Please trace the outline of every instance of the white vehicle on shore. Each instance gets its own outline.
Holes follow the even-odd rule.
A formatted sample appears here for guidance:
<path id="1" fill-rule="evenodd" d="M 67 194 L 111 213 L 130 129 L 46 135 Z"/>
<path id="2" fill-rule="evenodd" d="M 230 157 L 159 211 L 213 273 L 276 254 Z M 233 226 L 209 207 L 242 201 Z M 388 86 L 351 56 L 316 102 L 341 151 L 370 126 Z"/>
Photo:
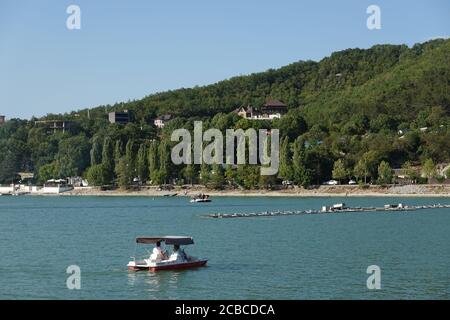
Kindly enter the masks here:
<path id="1" fill-rule="evenodd" d="M 340 183 L 336 180 L 330 180 L 328 181 L 327 181 L 323 184 L 326 185 L 337 185 Z"/>

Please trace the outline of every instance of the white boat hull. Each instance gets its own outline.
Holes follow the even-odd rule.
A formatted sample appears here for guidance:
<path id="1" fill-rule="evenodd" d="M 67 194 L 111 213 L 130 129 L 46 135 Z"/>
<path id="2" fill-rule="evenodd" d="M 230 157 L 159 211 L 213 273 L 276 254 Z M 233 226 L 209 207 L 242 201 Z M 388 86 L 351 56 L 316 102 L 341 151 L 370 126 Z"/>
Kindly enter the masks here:
<path id="1" fill-rule="evenodd" d="M 130 261 L 127 266 L 129 270 L 135 271 L 146 270 L 150 271 L 169 270 L 173 270 L 193 268 L 198 267 L 205 266 L 208 260 L 206 259 L 190 259 L 192 260 L 182 262 L 178 261 L 168 261 L 154 262 L 140 261 L 136 262 L 134 261 Z"/>

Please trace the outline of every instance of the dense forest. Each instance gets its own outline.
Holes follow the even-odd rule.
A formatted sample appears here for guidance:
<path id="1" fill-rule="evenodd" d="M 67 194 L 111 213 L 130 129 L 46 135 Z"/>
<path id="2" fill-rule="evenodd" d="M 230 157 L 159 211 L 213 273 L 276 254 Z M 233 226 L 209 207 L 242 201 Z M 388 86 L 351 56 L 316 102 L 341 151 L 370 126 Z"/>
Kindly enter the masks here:
<path id="1" fill-rule="evenodd" d="M 93 185 L 114 185 L 125 187 L 132 185 L 134 181 L 156 185 L 170 183 L 186 184 L 199 183 L 215 188 L 228 186 L 248 188 L 266 188 L 287 180 L 306 187 L 333 178 L 342 182 L 351 179 L 366 183 L 392 183 L 392 168 L 404 168 L 413 181 L 419 179 L 420 173 L 414 169 L 420 167 L 427 177 L 441 179 L 435 165 L 450 163 L 450 41 L 441 39 L 414 45 L 378 45 L 368 49 L 350 49 L 335 53 L 319 62 L 300 61 L 279 69 L 236 77 L 207 86 L 176 90 L 149 95 L 143 99 L 60 114 L 49 114 L 40 120 L 66 120 L 72 122 L 69 130 L 53 132 L 35 123 L 36 119 L 25 120 L 11 119 L 0 127 L 0 183 L 19 182 L 18 172 L 34 172 L 34 182 L 43 183 L 49 179 L 83 175 Z M 259 176 L 259 167 L 252 165 L 224 166 L 192 165 L 174 166 L 170 160 L 171 147 L 176 143 L 170 141 L 171 132 L 178 128 L 193 129 L 194 120 L 202 120 L 204 128 L 233 129 L 262 128 L 280 130 L 280 170 L 276 176 Z M 290 111 L 282 118 L 271 121 L 249 120 L 240 117 L 232 111 L 243 105 L 262 106 L 268 98 L 284 101 Z M 125 125 L 109 124 L 108 112 L 132 110 L 133 121 Z M 173 117 L 162 130 L 153 126 L 153 118 L 170 113 Z"/>

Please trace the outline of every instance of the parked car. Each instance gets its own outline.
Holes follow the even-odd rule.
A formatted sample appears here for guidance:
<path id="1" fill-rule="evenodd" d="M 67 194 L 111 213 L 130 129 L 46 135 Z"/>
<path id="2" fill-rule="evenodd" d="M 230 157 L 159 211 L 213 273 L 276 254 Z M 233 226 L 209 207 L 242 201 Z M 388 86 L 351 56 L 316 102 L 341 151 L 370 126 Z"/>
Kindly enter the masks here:
<path id="1" fill-rule="evenodd" d="M 323 184 L 328 185 L 337 185 L 340 183 L 336 180 L 330 180 L 328 181 L 327 181 Z"/>
<path id="2" fill-rule="evenodd" d="M 358 183 L 354 180 L 351 180 L 347 183 L 350 185 L 355 185 Z"/>

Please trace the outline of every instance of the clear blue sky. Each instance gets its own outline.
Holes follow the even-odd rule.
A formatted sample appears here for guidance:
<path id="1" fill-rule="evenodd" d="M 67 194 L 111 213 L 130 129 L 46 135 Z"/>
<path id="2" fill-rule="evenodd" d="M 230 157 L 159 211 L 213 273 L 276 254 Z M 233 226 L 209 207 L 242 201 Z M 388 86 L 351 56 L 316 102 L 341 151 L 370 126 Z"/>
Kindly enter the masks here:
<path id="1" fill-rule="evenodd" d="M 301 60 L 319 60 L 337 50 L 356 47 L 366 48 L 378 43 L 411 44 L 450 35 L 450 0 L 420 0 L 416 1 L 396 0 L 344 0 L 338 1 L 264 0 L 173 0 L 169 1 L 43 0 L 0 0 L 0 114 L 5 114 L 7 118 L 41 116 L 50 113 L 58 113 L 138 98 L 159 91 L 212 83 L 237 75 L 267 70 Z M 382 30 L 369 31 L 366 26 L 366 9 L 371 3 L 381 7 Z M 71 3 L 81 7 L 81 30 L 70 31 L 66 28 L 67 8 Z"/>

